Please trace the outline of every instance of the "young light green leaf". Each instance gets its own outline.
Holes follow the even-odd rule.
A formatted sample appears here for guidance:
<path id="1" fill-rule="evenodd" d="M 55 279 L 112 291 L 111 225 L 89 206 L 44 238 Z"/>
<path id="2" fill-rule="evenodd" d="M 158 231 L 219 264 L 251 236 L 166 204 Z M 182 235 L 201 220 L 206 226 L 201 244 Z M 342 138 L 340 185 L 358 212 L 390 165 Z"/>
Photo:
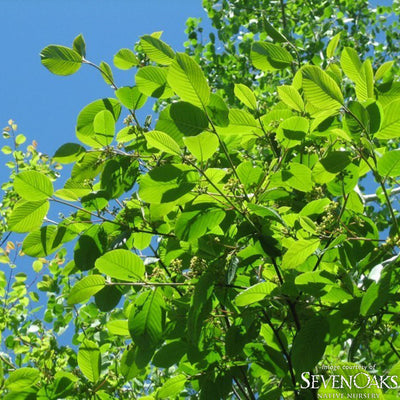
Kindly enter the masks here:
<path id="1" fill-rule="evenodd" d="M 158 391 L 157 394 L 157 399 L 170 399 L 175 397 L 180 394 L 181 394 L 187 380 L 186 376 L 182 374 L 179 374 L 168 379 Z"/>
<path id="2" fill-rule="evenodd" d="M 40 55 L 42 64 L 51 72 L 57 75 L 65 76 L 73 74 L 79 70 L 82 64 L 82 56 L 74 50 L 70 48 L 64 46 L 54 45 L 50 45 L 43 49 Z"/>
<path id="3" fill-rule="evenodd" d="M 138 88 L 141 92 L 147 96 L 163 99 L 172 97 L 175 94 L 168 84 L 167 77 L 168 69 L 160 67 L 152 66 L 146 66 L 139 69 L 135 77 L 136 84 Z"/>
<path id="4" fill-rule="evenodd" d="M 86 57 L 86 44 L 84 38 L 82 34 L 78 34 L 80 35 L 76 36 L 73 42 L 73 50 L 75 51 L 84 58 Z"/>
<path id="5" fill-rule="evenodd" d="M 306 98 L 312 105 L 318 109 L 331 109 L 335 110 L 341 108 L 344 103 L 344 99 L 340 89 L 334 79 L 331 78 L 327 73 L 317 66 L 306 66 L 302 68 L 303 88 Z"/>
<path id="6" fill-rule="evenodd" d="M 179 155 L 181 153 L 179 145 L 168 135 L 166 133 L 159 131 L 152 131 L 145 134 L 146 140 L 149 147 L 153 147 L 161 151 L 163 151 L 169 154 L 175 155 Z"/>
<path id="7" fill-rule="evenodd" d="M 343 70 L 348 77 L 356 84 L 356 92 L 358 100 L 363 101 L 374 97 L 373 88 L 373 74 L 372 67 L 370 61 L 366 60 L 366 62 L 362 63 L 355 49 L 349 47 L 345 47 L 342 52 L 341 58 L 340 62 Z"/>
<path id="8" fill-rule="evenodd" d="M 8 219 L 8 227 L 10 231 L 19 233 L 23 233 L 30 232 L 38 228 L 42 225 L 43 220 L 47 213 L 49 208 L 49 202 L 46 200 L 30 202 L 31 201 L 20 200 L 16 205 Z"/>
<path id="9" fill-rule="evenodd" d="M 278 93 L 282 101 L 290 107 L 295 110 L 299 112 L 303 112 L 304 110 L 304 103 L 302 98 L 298 91 L 292 86 L 287 85 L 283 85 L 278 87 Z"/>
<path id="10" fill-rule="evenodd" d="M 105 145 L 98 142 L 99 137 L 96 137 L 93 123 L 96 116 L 100 111 L 107 110 L 113 114 L 114 122 L 117 121 L 121 112 L 121 105 L 118 100 L 111 98 L 106 98 L 94 101 L 82 109 L 77 118 L 76 133 L 77 138 L 84 144 L 97 148 L 104 146 Z M 102 142 L 107 142 L 109 138 L 103 138 Z"/>
<path id="11" fill-rule="evenodd" d="M 95 135 L 94 138 L 100 145 L 104 146 L 108 146 L 112 141 L 114 137 L 115 133 L 115 122 L 113 114 L 108 110 L 102 110 L 97 113 L 93 121 L 93 127 Z"/>
<path id="12" fill-rule="evenodd" d="M 178 96 L 184 101 L 191 103 L 199 108 L 203 109 L 208 105 L 210 96 L 210 89 L 206 79 L 200 67 L 191 57 L 184 53 L 177 53 L 176 57 L 170 66 L 167 78 L 168 83 Z"/>
<path id="13" fill-rule="evenodd" d="M 101 70 L 101 74 L 103 78 L 107 85 L 114 85 L 113 81 L 114 81 L 113 73 L 111 68 L 109 64 L 103 61 L 102 61 L 99 66 L 100 70 Z"/>
<path id="14" fill-rule="evenodd" d="M 378 172 L 383 178 L 390 177 L 400 177 L 400 150 L 393 150 L 387 152 L 383 154 L 383 156 L 378 159 L 377 166 Z"/>
<path id="15" fill-rule="evenodd" d="M 50 179 L 45 175 L 37 171 L 32 170 L 30 171 L 25 171 L 21 172 L 15 176 L 14 183 L 14 189 L 23 199 L 31 201 L 38 201 L 47 199 L 53 195 L 53 185 Z"/>
<path id="16" fill-rule="evenodd" d="M 243 84 L 235 84 L 234 87 L 234 92 L 237 98 L 244 104 L 249 108 L 255 111 L 258 109 L 257 102 L 256 98 L 252 90 L 245 85 Z"/>
<path id="17" fill-rule="evenodd" d="M 312 173 L 310 169 L 306 165 L 293 162 L 289 166 L 287 170 L 282 171 L 282 181 L 284 182 L 294 189 L 304 192 L 308 192 L 312 190 L 313 184 L 311 177 Z"/>
<path id="18" fill-rule="evenodd" d="M 39 370 L 29 367 L 23 367 L 15 370 L 10 373 L 8 377 L 4 383 L 5 387 L 10 391 L 14 391 L 17 392 L 30 387 L 34 386 L 36 382 L 40 379 L 40 374 Z"/>
<path id="19" fill-rule="evenodd" d="M 68 297 L 68 305 L 71 305 L 88 301 L 90 297 L 98 292 L 105 287 L 105 280 L 103 276 L 99 275 L 90 275 L 85 277 L 76 283 L 73 287 Z"/>
<path id="20" fill-rule="evenodd" d="M 219 127 L 218 132 L 228 135 L 238 134 L 245 135 L 254 135 L 259 136 L 263 134 L 263 132 L 258 121 L 257 121 L 252 114 L 244 110 L 236 109 L 229 109 L 229 125 L 225 127 Z"/>
<path id="21" fill-rule="evenodd" d="M 257 185 L 260 181 L 263 172 L 261 168 L 255 165 L 250 161 L 244 161 L 237 166 L 236 171 L 241 183 L 247 189 L 254 185 Z"/>
<path id="22" fill-rule="evenodd" d="M 392 68 L 394 64 L 394 61 L 388 61 L 384 63 L 377 69 L 377 70 L 374 77 L 374 80 L 377 81 L 383 78 Z"/>
<path id="23" fill-rule="evenodd" d="M 132 68 L 137 65 L 138 65 L 139 62 L 135 54 L 131 50 L 127 48 L 122 48 L 124 49 L 121 49 L 114 55 L 113 62 L 115 66 L 116 67 L 122 70 L 128 70 Z"/>
<path id="24" fill-rule="evenodd" d="M 385 140 L 394 139 L 400 137 L 400 99 L 398 99 L 393 101 L 387 105 L 384 109 L 384 114 L 381 129 L 377 132 L 375 136 L 376 138 Z"/>
<path id="25" fill-rule="evenodd" d="M 293 60 L 293 58 L 287 50 L 280 46 L 273 44 L 269 42 L 254 42 L 251 49 L 251 59 L 254 66 L 259 69 L 265 71 L 272 71 L 286 68 L 290 66 Z"/>
<path id="26" fill-rule="evenodd" d="M 122 249 L 116 249 L 106 253 L 97 259 L 94 266 L 101 272 L 113 278 L 121 280 L 132 281 L 137 281 L 143 279 L 145 268 L 142 260 L 135 254 L 128 250 Z"/>
<path id="27" fill-rule="evenodd" d="M 184 137 L 183 140 L 190 153 L 196 157 L 200 162 L 206 161 L 215 153 L 218 147 L 219 143 L 217 136 L 210 132 L 206 131 L 194 136 Z"/>
<path id="28" fill-rule="evenodd" d="M 150 60 L 162 65 L 170 65 L 174 59 L 175 54 L 171 47 L 164 42 L 157 38 L 153 36 L 149 35 L 143 35 L 140 40 L 140 44 L 144 52 Z"/>
<path id="29" fill-rule="evenodd" d="M 356 83 L 364 80 L 362 69 L 362 63 L 355 49 L 349 47 L 345 47 L 342 52 L 340 62 L 342 68 L 345 73 L 352 81 Z"/>
<path id="30" fill-rule="evenodd" d="M 333 57 L 341 36 L 341 32 L 340 32 L 334 36 L 329 42 L 326 52 L 327 54 L 327 58 L 329 59 Z"/>
<path id="31" fill-rule="evenodd" d="M 101 355 L 100 350 L 96 343 L 92 341 L 86 339 L 79 348 L 77 358 L 78 365 L 80 369 L 87 379 L 88 379 L 92 382 L 97 382 L 99 378 L 101 369 Z"/>
<path id="32" fill-rule="evenodd" d="M 124 336 L 128 336 L 130 335 L 128 327 L 128 320 L 110 320 L 106 325 L 107 328 L 110 333 L 116 335 Z"/>
<path id="33" fill-rule="evenodd" d="M 272 291 L 277 287 L 275 283 L 269 282 L 261 282 L 252 286 L 240 293 L 236 296 L 235 301 L 236 305 L 241 306 L 246 306 L 253 303 L 258 302 L 264 299 L 271 294 Z"/>
<path id="34" fill-rule="evenodd" d="M 147 96 L 141 93 L 137 87 L 132 87 L 124 86 L 115 91 L 116 97 L 120 100 L 122 104 L 130 110 L 135 110 L 139 109 L 143 107 L 147 100 Z"/>
<path id="35" fill-rule="evenodd" d="M 319 248 L 320 242 L 318 239 L 299 239 L 293 243 L 284 255 L 282 261 L 282 269 L 292 269 L 302 264 Z"/>

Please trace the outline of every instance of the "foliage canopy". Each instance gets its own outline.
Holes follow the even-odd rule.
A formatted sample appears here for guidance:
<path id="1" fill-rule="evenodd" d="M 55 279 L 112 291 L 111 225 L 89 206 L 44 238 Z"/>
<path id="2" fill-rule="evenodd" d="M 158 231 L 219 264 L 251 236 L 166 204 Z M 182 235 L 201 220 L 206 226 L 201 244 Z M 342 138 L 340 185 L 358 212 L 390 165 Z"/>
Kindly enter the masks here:
<path id="1" fill-rule="evenodd" d="M 399 134 L 400 122 L 400 95 L 393 58 L 396 23 L 385 25 L 388 44 L 375 46 L 373 58 L 369 58 L 373 38 L 384 23 L 372 21 L 365 1 L 299 1 L 287 3 L 263 1 L 204 1 L 224 49 L 218 50 L 214 33 L 206 45 L 197 40 L 201 29 L 195 19 L 188 20 L 188 53 L 176 52 L 162 40 L 160 32 L 142 36 L 134 49 L 119 49 L 113 61 L 116 68 L 137 71 L 132 86 L 118 87 L 108 62 L 97 65 L 87 59 L 85 40 L 80 34 L 70 47 L 51 45 L 41 51 L 42 64 L 56 75 L 71 75 L 86 64 L 97 69 L 115 96 L 96 100 L 83 108 L 76 120 L 76 141 L 63 144 L 51 159 L 37 150 L 34 142 L 23 150 L 24 137 L 11 120 L 2 136 L 11 143 L 1 149 L 10 156 L 11 181 L 3 184 L 2 217 L 3 239 L 0 260 L 6 267 L 0 273 L 0 328 L 6 353 L 0 353 L 0 392 L 4 399 L 65 399 L 163 398 L 316 399 L 317 390 L 301 389 L 303 372 L 313 373 L 322 365 L 335 365 L 346 375 L 351 366 L 374 364 L 376 373 L 396 375 L 400 365 L 398 245 L 400 237 L 396 198 L 400 168 Z M 32 284 L 16 265 L 21 255 L 34 258 L 32 266 L 37 276 Z M 390 400 L 398 397 L 398 388 L 377 387 L 359 390 Z M 152 101 L 159 112 L 154 125 L 150 117 L 140 122 L 136 111 Z M 42 322 L 32 305 L 40 299 L 35 287 L 48 295 Z M 72 324 L 72 347 L 59 345 L 56 338 Z M 318 393 L 327 396 L 339 393 L 322 387 Z M 348 23 L 350 35 L 336 33 Z M 64 164 L 68 180 L 59 176 Z M 25 234 L 12 240 L 11 232 Z M 365 187 L 377 190 L 368 195 Z"/>

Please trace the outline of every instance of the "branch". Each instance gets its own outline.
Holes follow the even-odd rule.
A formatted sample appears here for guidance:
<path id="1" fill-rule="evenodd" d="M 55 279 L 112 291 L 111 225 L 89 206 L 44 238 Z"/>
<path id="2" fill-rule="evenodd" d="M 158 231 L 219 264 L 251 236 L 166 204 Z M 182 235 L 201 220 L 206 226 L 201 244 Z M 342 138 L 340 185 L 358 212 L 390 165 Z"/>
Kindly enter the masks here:
<path id="1" fill-rule="evenodd" d="M 365 195 L 361 194 L 362 199 L 365 203 L 377 201 L 379 200 L 379 197 L 375 194 L 371 194 Z M 394 196 L 398 194 L 400 194 L 400 187 L 396 188 L 395 188 L 389 193 L 388 194 L 389 197 Z"/>

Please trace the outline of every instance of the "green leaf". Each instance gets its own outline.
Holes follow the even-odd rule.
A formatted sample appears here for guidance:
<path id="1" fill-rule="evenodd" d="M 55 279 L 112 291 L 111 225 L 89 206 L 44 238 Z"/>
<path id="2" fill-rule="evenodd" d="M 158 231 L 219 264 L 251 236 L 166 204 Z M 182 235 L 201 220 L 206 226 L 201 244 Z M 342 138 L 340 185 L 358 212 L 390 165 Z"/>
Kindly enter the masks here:
<path id="1" fill-rule="evenodd" d="M 172 137 L 163 132 L 159 131 L 152 131 L 145 134 L 145 137 L 149 148 L 153 147 L 161 151 L 174 155 L 179 155 L 181 152 L 179 145 L 172 138 Z"/>
<path id="2" fill-rule="evenodd" d="M 164 368 L 168 368 L 175 364 L 177 364 L 186 352 L 187 348 L 187 344 L 182 340 L 178 340 L 166 344 L 161 347 L 156 353 L 153 358 L 152 363 L 157 367 Z"/>
<path id="3" fill-rule="evenodd" d="M 128 70 L 132 68 L 137 65 L 138 65 L 139 62 L 135 54 L 131 50 L 127 48 L 122 48 L 124 49 L 121 49 L 114 55 L 113 62 L 115 66 L 116 67 L 122 70 Z"/>
<path id="4" fill-rule="evenodd" d="M 163 99 L 172 97 L 174 93 L 170 86 L 168 85 L 167 78 L 168 69 L 160 67 L 152 66 L 146 66 L 139 69 L 135 77 L 136 84 L 138 88 L 141 92 L 147 96 Z"/>
<path id="5" fill-rule="evenodd" d="M 143 279 L 145 270 L 143 262 L 137 255 L 128 250 L 122 249 L 116 249 L 106 253 L 97 259 L 95 263 L 96 268 L 101 272 L 113 278 L 121 280 L 131 281 L 135 281 Z"/>
<path id="6" fill-rule="evenodd" d="M 362 63 L 355 49 L 349 47 L 345 47 L 341 54 L 341 61 L 340 59 L 341 66 L 346 75 L 354 82 L 363 81 L 364 79 L 362 72 Z"/>
<path id="7" fill-rule="evenodd" d="M 341 36 L 341 32 L 340 32 L 337 34 L 330 40 L 326 50 L 327 58 L 329 59 L 333 57 Z"/>
<path id="8" fill-rule="evenodd" d="M 236 171 L 241 183 L 247 189 L 254 185 L 259 183 L 262 176 L 263 171 L 260 167 L 256 166 L 250 161 L 244 161 L 237 166 Z"/>
<path id="9" fill-rule="evenodd" d="M 78 351 L 77 359 L 78 365 L 80 369 L 86 378 L 92 382 L 97 382 L 100 376 L 101 366 L 101 355 L 100 350 L 96 343 L 90 340 L 85 339 Z"/>
<path id="10" fill-rule="evenodd" d="M 296 146 L 304 140 L 309 130 L 309 121 L 305 118 L 297 116 L 293 116 L 282 121 L 282 123 L 280 124 L 276 134 L 277 139 L 281 142 L 282 146 L 286 148 L 291 148 Z"/>
<path id="11" fill-rule="evenodd" d="M 282 262 L 282 269 L 293 269 L 302 264 L 319 248 L 320 242 L 318 239 L 299 239 L 294 242 L 286 252 L 283 257 Z"/>
<path id="12" fill-rule="evenodd" d="M 95 140 L 102 146 L 108 146 L 112 141 L 114 137 L 115 133 L 115 120 L 113 114 L 108 110 L 102 110 L 97 113 L 93 121 L 94 136 L 94 140 Z"/>
<path id="13" fill-rule="evenodd" d="M 157 38 L 153 36 L 149 35 L 143 35 L 140 40 L 140 44 L 144 52 L 150 60 L 162 65 L 170 65 L 175 58 L 175 54 L 171 47 L 164 42 Z"/>
<path id="14" fill-rule="evenodd" d="M 309 102 L 318 109 L 336 110 L 341 108 L 344 103 L 343 96 L 336 82 L 324 71 L 320 68 L 315 66 L 306 66 L 302 68 L 303 88 L 307 101 Z"/>
<path id="15" fill-rule="evenodd" d="M 76 129 L 76 135 L 79 140 L 83 143 L 90 146 L 97 148 L 104 146 L 98 142 L 98 137 L 96 137 L 93 123 L 95 118 L 98 113 L 102 111 L 107 110 L 113 115 L 114 123 L 117 121 L 121 112 L 121 106 L 119 101 L 115 99 L 110 98 L 106 98 L 97 100 L 91 103 L 82 109 L 78 116 L 77 120 Z"/>
<path id="16" fill-rule="evenodd" d="M 66 229 L 60 226 L 59 228 L 49 225 L 51 226 L 45 226 L 28 234 L 25 238 L 22 245 L 22 252 L 27 255 L 33 257 L 45 257 L 53 252 L 63 244 L 63 240 L 66 233 Z"/>
<path id="17" fill-rule="evenodd" d="M 384 109 L 384 115 L 380 131 L 379 130 L 375 136 L 376 138 L 386 140 L 390 139 L 394 139 L 400 137 L 400 99 L 398 99 L 393 101 L 388 105 Z"/>
<path id="18" fill-rule="evenodd" d="M 53 186 L 51 180 L 45 175 L 36 171 L 32 170 L 30 171 L 25 171 L 21 172 L 15 176 L 14 183 L 14 189 L 23 199 L 31 201 L 38 201 L 47 199 L 53 195 Z"/>
<path id="19" fill-rule="evenodd" d="M 176 221 L 175 228 L 175 233 L 180 240 L 189 241 L 193 241 L 206 234 L 207 230 L 211 230 L 221 223 L 225 216 L 225 212 L 218 208 L 212 208 L 202 205 L 192 211 L 186 211 L 180 214 L 180 215 Z"/>
<path id="20" fill-rule="evenodd" d="M 342 52 L 340 61 L 342 68 L 345 73 L 356 85 L 356 93 L 359 100 L 363 101 L 374 96 L 373 89 L 373 74 L 371 64 L 368 60 L 363 64 L 359 58 L 356 50 L 349 47 L 345 47 Z"/>
<path id="21" fill-rule="evenodd" d="M 302 98 L 298 91 L 292 86 L 287 85 L 283 85 L 278 87 L 278 93 L 282 101 L 286 104 L 291 108 L 299 112 L 303 112 L 304 110 L 304 103 Z"/>
<path id="22" fill-rule="evenodd" d="M 135 110 L 139 109 L 143 107 L 147 100 L 147 96 L 141 93 L 137 87 L 131 87 L 125 86 L 127 87 L 122 87 L 118 89 L 115 93 L 117 98 L 121 101 L 122 104 L 130 110 Z"/>
<path id="23" fill-rule="evenodd" d="M 191 57 L 184 53 L 177 53 L 176 57 L 170 66 L 167 78 L 169 84 L 178 96 L 184 101 L 186 101 L 202 109 L 208 105 L 210 96 L 210 89 L 202 70 L 196 62 Z"/>
<path id="24" fill-rule="evenodd" d="M 173 398 L 177 395 L 181 394 L 188 378 L 184 375 L 182 373 L 171 378 L 169 378 L 157 392 L 157 399 L 169 399 Z"/>
<path id="25" fill-rule="evenodd" d="M 375 81 L 377 81 L 383 78 L 392 68 L 394 64 L 394 61 L 388 61 L 386 62 L 380 66 L 376 72 L 374 77 Z"/>
<path id="26" fill-rule="evenodd" d="M 251 59 L 254 66 L 259 69 L 265 71 L 272 71 L 286 68 L 290 66 L 293 60 L 293 58 L 289 52 L 285 49 L 278 45 L 273 44 L 268 42 L 254 42 L 251 49 Z"/>
<path id="27" fill-rule="evenodd" d="M 78 161 L 86 151 L 84 147 L 79 144 L 75 143 L 67 143 L 59 147 L 53 157 L 54 161 L 64 164 L 72 163 Z"/>
<path id="28" fill-rule="evenodd" d="M 42 63 L 48 70 L 57 75 L 65 76 L 73 74 L 77 72 L 80 68 L 82 64 L 82 56 L 74 50 L 70 48 L 63 46 L 55 45 L 51 45 L 44 48 L 40 54 Z"/>
<path id="29" fill-rule="evenodd" d="M 107 328 L 110 333 L 116 335 L 124 336 L 128 336 L 130 335 L 128 327 L 128 320 L 110 320 L 106 325 Z"/>
<path id="30" fill-rule="evenodd" d="M 106 84 L 110 85 L 114 85 L 113 81 L 114 81 L 112 70 L 109 64 L 103 61 L 102 61 L 99 66 L 101 73 L 102 76 Z"/>
<path id="31" fill-rule="evenodd" d="M 39 370 L 33 368 L 27 367 L 23 367 L 15 370 L 11 372 L 9 376 L 4 383 L 6 388 L 11 391 L 21 391 L 24 389 L 29 388 L 33 386 L 37 383 L 40 378 L 40 374 Z"/>
<path id="32" fill-rule="evenodd" d="M 80 35 L 76 36 L 73 42 L 73 50 L 79 54 L 82 58 L 86 57 L 86 44 L 84 38 L 82 34 L 78 34 Z"/>
<path id="33" fill-rule="evenodd" d="M 209 103 L 206 108 L 207 109 L 207 113 L 210 118 L 215 125 L 218 126 L 224 127 L 228 126 L 229 122 L 229 110 L 226 104 L 222 98 L 218 95 L 214 93 L 211 93 Z"/>
<path id="34" fill-rule="evenodd" d="M 360 306 L 360 315 L 365 316 L 374 314 L 387 303 L 390 294 L 391 284 L 391 272 L 390 267 L 386 266 L 384 270 L 382 271 L 382 275 L 378 282 L 374 282 L 370 285 L 365 293 L 362 298 Z"/>
<path id="35" fill-rule="evenodd" d="M 258 109 L 257 102 L 256 98 L 252 90 L 245 85 L 243 84 L 235 84 L 234 87 L 234 93 L 239 100 L 249 108 L 255 111 Z"/>
<path id="36" fill-rule="evenodd" d="M 196 186 L 198 175 L 191 167 L 184 165 L 166 165 L 155 168 L 140 178 L 139 191 L 139 195 L 141 199 L 149 203 L 154 203 L 156 204 L 172 202 L 186 202 L 189 195 L 185 196 L 187 194 Z"/>
<path id="37" fill-rule="evenodd" d="M 387 151 L 383 156 L 378 159 L 377 166 L 378 172 L 383 178 L 390 177 L 398 177 L 400 174 L 400 150 Z"/>
<path id="38" fill-rule="evenodd" d="M 259 136 L 263 135 L 263 132 L 258 121 L 254 117 L 253 115 L 248 112 L 244 110 L 236 109 L 229 109 L 229 125 L 225 127 L 218 127 L 217 131 L 228 136 L 236 134 L 244 135 Z"/>
<path id="39" fill-rule="evenodd" d="M 345 167 L 351 163 L 351 156 L 350 152 L 342 151 L 331 151 L 322 159 L 320 161 L 326 171 L 330 172 L 335 174 L 341 172 Z"/>
<path id="40" fill-rule="evenodd" d="M 243 291 L 236 296 L 235 301 L 236 305 L 241 307 L 261 301 L 271 294 L 272 291 L 277 287 L 275 283 L 269 282 L 261 282 L 254 285 Z"/>
<path id="41" fill-rule="evenodd" d="M 211 273 L 206 273 L 202 275 L 197 283 L 192 297 L 188 316 L 187 325 L 188 340 L 190 344 L 196 348 L 199 348 L 199 341 L 205 318 L 207 318 L 212 308 L 212 299 L 214 292 L 214 279 Z"/>
<path id="42" fill-rule="evenodd" d="M 119 371 L 125 379 L 127 381 L 132 379 L 136 377 L 141 371 L 141 370 L 137 365 L 135 359 L 135 349 L 133 348 L 127 348 L 122 355 L 121 360 L 119 366 Z"/>
<path id="43" fill-rule="evenodd" d="M 170 108 L 170 115 L 177 127 L 185 136 L 189 136 L 196 135 L 204 130 L 208 127 L 208 120 L 207 116 L 204 111 L 190 103 L 181 101 L 172 104 Z"/>
<path id="44" fill-rule="evenodd" d="M 288 42 L 288 39 L 281 33 L 270 24 L 268 20 L 264 17 L 263 20 L 263 24 L 268 35 L 275 41 L 281 43 Z"/>
<path id="45" fill-rule="evenodd" d="M 282 181 L 284 182 L 294 189 L 304 192 L 308 192 L 312 190 L 313 186 L 313 183 L 311 179 L 311 170 L 305 165 L 293 162 L 289 166 L 287 170 L 282 171 Z"/>
<path id="46" fill-rule="evenodd" d="M 195 136 L 185 137 L 184 136 L 183 140 L 186 146 L 192 155 L 193 155 L 201 162 L 207 161 L 217 150 L 219 143 L 217 136 L 211 132 L 205 131 Z"/>
<path id="47" fill-rule="evenodd" d="M 154 288 L 141 293 L 136 299 L 130 311 L 128 324 L 130 333 L 133 340 L 139 347 L 147 347 L 154 348 L 160 341 L 163 334 L 163 307 L 165 306 L 162 291 L 160 288 Z"/>
<path id="48" fill-rule="evenodd" d="M 315 367 L 322 357 L 324 353 L 326 345 L 325 338 L 329 330 L 329 327 L 327 319 L 319 316 L 315 316 L 304 323 L 300 330 L 295 337 L 293 342 L 291 355 L 292 357 L 293 366 L 296 372 L 300 374 L 305 371 L 310 371 Z"/>
<path id="49" fill-rule="evenodd" d="M 77 162 L 74 165 L 71 172 L 71 179 L 77 182 L 83 182 L 87 179 L 93 179 L 101 172 L 104 167 L 104 159 L 102 159 L 102 152 L 97 151 L 95 152 L 88 152 Z"/>
<path id="50" fill-rule="evenodd" d="M 91 269 L 95 266 L 95 262 L 97 258 L 101 256 L 105 252 L 106 244 L 106 237 L 105 233 L 103 229 L 100 225 L 93 225 L 88 229 L 82 234 L 81 234 L 75 246 L 74 251 L 74 259 L 76 266 L 79 270 L 87 270 Z"/>
<path id="51" fill-rule="evenodd" d="M 85 277 L 76 283 L 73 287 L 68 297 L 68 305 L 71 305 L 88 301 L 90 297 L 100 291 L 105 285 L 105 280 L 103 276 L 99 275 L 90 275 Z"/>
<path id="52" fill-rule="evenodd" d="M 9 217 L 8 222 L 8 227 L 10 231 L 20 233 L 30 232 L 38 228 L 42 225 L 43 220 L 47 213 L 49 209 L 49 202 L 45 200 L 32 202 L 23 200 L 18 202 Z"/>

